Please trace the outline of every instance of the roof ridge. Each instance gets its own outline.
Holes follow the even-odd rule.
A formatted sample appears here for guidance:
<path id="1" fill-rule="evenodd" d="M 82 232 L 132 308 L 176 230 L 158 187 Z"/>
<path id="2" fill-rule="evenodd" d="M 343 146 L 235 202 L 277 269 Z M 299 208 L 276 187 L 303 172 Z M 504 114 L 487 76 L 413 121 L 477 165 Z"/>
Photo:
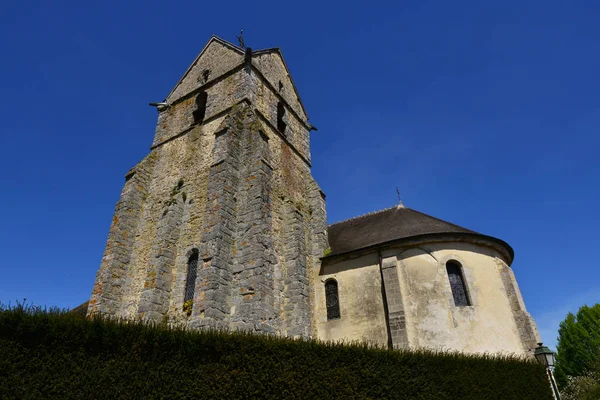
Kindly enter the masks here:
<path id="1" fill-rule="evenodd" d="M 212 34 L 210 40 L 209 38 L 209 42 L 213 39 L 215 39 L 225 45 L 226 45 L 230 46 L 243 53 L 244 51 L 244 49 L 227 40 L 220 37 L 215 34 Z"/>
<path id="2" fill-rule="evenodd" d="M 281 51 L 280 47 L 273 47 L 269 48 L 261 49 L 257 50 L 253 50 L 252 54 L 268 53 L 271 52 L 281 52 Z"/>
<path id="3" fill-rule="evenodd" d="M 395 205 L 393 206 L 379 210 L 370 212 L 365 214 L 349 218 L 349 219 L 338 221 L 328 225 L 329 227 L 335 225 L 355 220 L 369 216 L 376 214 L 393 209 L 394 208 L 404 208 L 409 209 L 409 208 L 403 205 Z"/>

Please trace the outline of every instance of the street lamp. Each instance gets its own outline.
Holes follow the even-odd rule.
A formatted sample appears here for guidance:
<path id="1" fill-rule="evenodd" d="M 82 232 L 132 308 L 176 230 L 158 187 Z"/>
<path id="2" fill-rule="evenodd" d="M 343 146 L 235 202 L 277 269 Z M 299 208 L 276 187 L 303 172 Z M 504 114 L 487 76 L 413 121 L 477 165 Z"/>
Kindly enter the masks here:
<path id="1" fill-rule="evenodd" d="M 545 346 L 540 342 L 535 350 L 534 354 L 539 363 L 540 363 L 548 368 L 554 367 L 555 361 L 555 355 L 549 348 Z"/>
<path id="2" fill-rule="evenodd" d="M 545 366 L 549 375 L 549 376 L 556 399 L 559 400 L 561 399 L 553 374 L 552 370 L 555 364 L 555 353 L 545 346 L 540 341 L 537 348 L 535 348 L 534 354 L 539 363 Z"/>

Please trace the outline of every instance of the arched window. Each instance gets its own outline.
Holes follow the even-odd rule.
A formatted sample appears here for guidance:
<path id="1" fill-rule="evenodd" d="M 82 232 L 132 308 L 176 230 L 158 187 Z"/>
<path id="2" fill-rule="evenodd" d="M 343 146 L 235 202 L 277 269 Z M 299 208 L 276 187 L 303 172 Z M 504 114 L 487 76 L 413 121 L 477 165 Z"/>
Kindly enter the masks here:
<path id="1" fill-rule="evenodd" d="M 285 108 L 282 102 L 280 100 L 277 105 L 277 128 L 280 133 L 285 133 L 286 128 L 287 126 L 283 119 L 283 118 L 285 114 Z"/>
<path id="2" fill-rule="evenodd" d="M 447 261 L 446 267 L 449 281 L 454 300 L 455 306 L 471 306 L 468 296 L 467 292 L 461 264 L 456 261 Z"/>
<path id="3" fill-rule="evenodd" d="M 197 96 L 195 101 L 196 105 L 196 109 L 193 113 L 194 123 L 198 124 L 203 122 L 205 115 L 207 103 L 207 95 L 206 91 L 201 91 Z"/>
<path id="4" fill-rule="evenodd" d="M 194 296 L 196 276 L 197 276 L 198 260 L 198 250 L 194 249 L 191 255 L 188 260 L 188 265 L 186 282 L 184 299 L 184 303 L 188 301 L 193 300 Z"/>
<path id="5" fill-rule="evenodd" d="M 340 319 L 340 312 L 338 290 L 338 285 L 336 279 L 330 279 L 325 282 L 326 308 L 327 306 L 327 320 Z"/>

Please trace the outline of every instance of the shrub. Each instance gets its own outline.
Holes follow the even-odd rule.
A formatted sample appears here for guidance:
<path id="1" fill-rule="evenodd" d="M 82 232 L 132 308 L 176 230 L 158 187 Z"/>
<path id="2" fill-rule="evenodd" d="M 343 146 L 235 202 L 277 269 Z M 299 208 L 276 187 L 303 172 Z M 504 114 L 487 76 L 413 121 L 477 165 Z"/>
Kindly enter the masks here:
<path id="1" fill-rule="evenodd" d="M 460 399 L 552 399 L 551 390 L 543 367 L 531 360 L 487 355 L 478 356 L 434 351 L 393 351 L 371 348 L 363 344 L 347 345 L 215 331 L 191 331 L 163 326 L 109 320 L 96 317 L 87 320 L 83 315 L 52 309 L 19 306 L 0 311 L 0 399 L 52 399 L 220 398 L 327 399 L 333 398 Z"/>

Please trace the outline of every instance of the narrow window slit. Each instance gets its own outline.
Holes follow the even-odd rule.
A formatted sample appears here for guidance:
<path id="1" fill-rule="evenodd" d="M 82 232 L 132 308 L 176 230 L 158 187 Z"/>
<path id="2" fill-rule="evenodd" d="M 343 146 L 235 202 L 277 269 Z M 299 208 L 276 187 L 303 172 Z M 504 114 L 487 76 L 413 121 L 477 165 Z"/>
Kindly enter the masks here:
<path id="1" fill-rule="evenodd" d="M 282 102 L 280 100 L 277 105 L 277 128 L 280 133 L 285 133 L 286 128 L 287 126 L 283 119 L 283 118 L 285 114 L 285 108 Z"/>
<path id="2" fill-rule="evenodd" d="M 196 105 L 196 109 L 193 113 L 194 123 L 198 124 L 203 122 L 205 115 L 207 103 L 207 95 L 206 91 L 201 91 L 197 96 L 195 101 Z"/>

